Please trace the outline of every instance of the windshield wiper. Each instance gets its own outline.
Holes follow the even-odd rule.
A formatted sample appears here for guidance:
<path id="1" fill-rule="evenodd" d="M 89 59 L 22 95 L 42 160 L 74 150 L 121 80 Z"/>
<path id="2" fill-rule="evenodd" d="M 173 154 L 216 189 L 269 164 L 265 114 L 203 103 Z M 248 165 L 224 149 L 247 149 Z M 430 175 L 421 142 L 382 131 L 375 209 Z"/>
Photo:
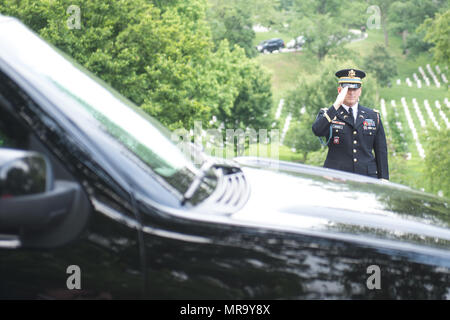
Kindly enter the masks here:
<path id="1" fill-rule="evenodd" d="M 215 164 L 214 162 L 210 160 L 206 160 L 201 167 L 199 172 L 194 178 L 194 179 L 187 190 L 184 194 L 181 203 L 183 205 L 189 200 L 193 197 L 196 191 L 199 187 L 200 186 L 203 179 L 208 176 L 208 174 Z"/>
<path id="2" fill-rule="evenodd" d="M 184 194 L 181 203 L 183 205 L 194 196 L 196 192 L 200 186 L 204 178 L 211 177 L 211 172 L 213 173 L 215 178 L 218 178 L 220 174 L 210 170 L 212 169 L 220 169 L 218 168 L 224 169 L 225 173 L 232 172 L 240 171 L 241 170 L 239 165 L 233 161 L 228 161 L 220 159 L 207 159 L 200 168 L 200 172 L 195 176 L 191 184 L 187 190 Z"/>

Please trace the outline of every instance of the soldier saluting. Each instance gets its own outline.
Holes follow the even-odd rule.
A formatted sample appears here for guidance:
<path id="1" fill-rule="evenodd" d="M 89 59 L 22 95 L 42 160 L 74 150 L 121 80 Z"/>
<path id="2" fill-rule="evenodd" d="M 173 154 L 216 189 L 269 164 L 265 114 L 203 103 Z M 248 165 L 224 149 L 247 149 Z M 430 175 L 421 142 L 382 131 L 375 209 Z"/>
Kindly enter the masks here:
<path id="1" fill-rule="evenodd" d="M 328 153 L 323 167 L 365 175 L 381 179 L 389 179 L 387 147 L 385 134 L 381 119 L 378 111 L 367 108 L 358 103 L 362 90 L 362 80 L 366 75 L 363 71 L 352 69 L 339 70 L 335 75 L 339 78 L 338 95 L 333 105 L 329 108 L 322 108 L 312 126 L 314 135 L 327 138 Z"/>

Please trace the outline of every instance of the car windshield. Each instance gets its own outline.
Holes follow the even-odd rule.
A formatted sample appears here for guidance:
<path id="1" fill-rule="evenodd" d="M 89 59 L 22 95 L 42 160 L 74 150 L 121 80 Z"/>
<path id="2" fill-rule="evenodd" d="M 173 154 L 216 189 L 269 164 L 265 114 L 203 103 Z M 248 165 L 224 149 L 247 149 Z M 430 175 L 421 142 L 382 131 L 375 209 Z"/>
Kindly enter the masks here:
<path id="1" fill-rule="evenodd" d="M 70 58 L 64 57 L 53 48 L 28 30 L 20 23 L 8 23 L 8 28 L 0 28 L 0 40 L 4 43 L 8 43 L 7 49 L 0 54 L 0 58 L 14 59 L 15 64 L 25 68 L 27 73 L 31 72 L 48 85 L 55 87 L 75 102 L 73 105 L 77 106 L 81 110 L 71 110 L 70 115 L 75 116 L 88 116 L 99 124 L 101 128 L 141 159 L 157 174 L 162 177 L 177 190 L 181 193 L 185 192 L 191 182 L 199 172 L 193 161 L 170 139 L 170 132 L 148 115 L 129 101 L 125 99 L 112 89 L 102 83 L 88 72 L 81 68 Z"/>

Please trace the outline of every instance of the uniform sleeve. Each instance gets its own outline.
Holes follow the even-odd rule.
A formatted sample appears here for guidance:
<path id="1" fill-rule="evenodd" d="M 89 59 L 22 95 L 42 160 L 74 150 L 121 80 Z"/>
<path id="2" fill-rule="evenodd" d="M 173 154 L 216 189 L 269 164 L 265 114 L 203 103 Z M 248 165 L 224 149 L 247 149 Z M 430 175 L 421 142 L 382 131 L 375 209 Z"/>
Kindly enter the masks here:
<path id="1" fill-rule="evenodd" d="M 327 137 L 329 133 L 329 129 L 332 119 L 337 115 L 337 111 L 332 105 L 328 110 L 324 108 L 320 110 L 319 114 L 317 116 L 315 121 L 312 126 L 312 130 L 315 135 L 320 137 L 323 136 Z"/>
<path id="2" fill-rule="evenodd" d="M 388 161 L 388 156 L 386 138 L 384 128 L 381 119 L 379 119 L 379 127 L 375 139 L 374 147 L 376 164 L 377 164 L 378 178 L 383 179 L 389 180 Z"/>

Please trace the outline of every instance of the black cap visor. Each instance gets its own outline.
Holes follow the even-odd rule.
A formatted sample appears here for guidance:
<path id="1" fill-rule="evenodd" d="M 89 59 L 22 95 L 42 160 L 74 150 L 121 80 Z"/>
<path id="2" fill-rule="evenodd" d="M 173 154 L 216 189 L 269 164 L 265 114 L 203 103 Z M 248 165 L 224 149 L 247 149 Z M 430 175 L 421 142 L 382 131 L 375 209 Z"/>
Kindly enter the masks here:
<path id="1" fill-rule="evenodd" d="M 361 87 L 361 84 L 359 83 L 340 83 L 340 86 L 343 88 L 348 87 L 350 89 L 356 89 Z"/>

